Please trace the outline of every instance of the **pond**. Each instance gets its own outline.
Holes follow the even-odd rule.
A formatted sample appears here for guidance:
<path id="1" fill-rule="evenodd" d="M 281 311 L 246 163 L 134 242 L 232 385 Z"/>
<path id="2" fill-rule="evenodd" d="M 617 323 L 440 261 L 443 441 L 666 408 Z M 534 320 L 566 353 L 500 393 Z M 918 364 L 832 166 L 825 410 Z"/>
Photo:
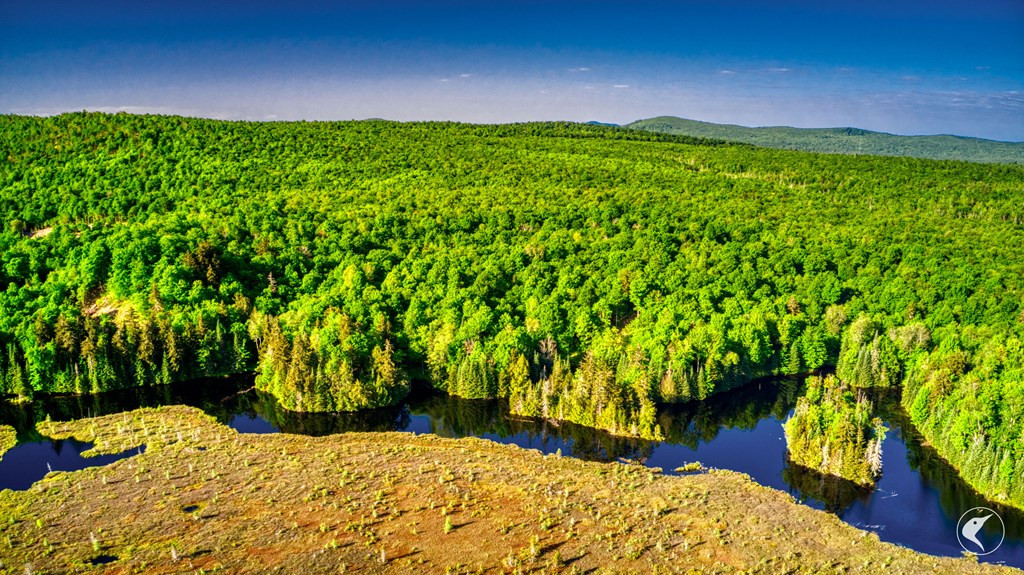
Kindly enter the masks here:
<path id="1" fill-rule="evenodd" d="M 934 555 L 959 556 L 962 552 L 956 533 L 957 522 L 966 511 L 979 506 L 994 509 L 1005 523 L 1005 538 L 999 549 L 980 560 L 1024 567 L 1024 513 L 985 500 L 959 478 L 954 470 L 923 443 L 894 399 L 882 401 L 881 411 L 889 431 L 883 444 L 883 475 L 873 490 L 818 475 L 787 462 L 782 423 L 789 417 L 799 393 L 800 381 L 789 379 L 756 382 L 701 402 L 661 407 L 659 417 L 667 439 L 656 442 L 617 437 L 583 426 L 511 416 L 503 400 L 466 400 L 419 390 L 399 406 L 357 413 L 301 414 L 283 410 L 271 396 L 253 389 L 251 376 L 82 396 L 44 398 L 22 406 L 0 402 L 0 422 L 16 427 L 19 445 L 0 458 L 0 488 L 25 489 L 49 470 L 71 470 L 133 455 L 134 451 L 101 459 L 80 457 L 89 444 L 47 439 L 35 431 L 35 423 L 46 419 L 65 420 L 114 413 L 146 406 L 181 404 L 196 406 L 243 433 L 288 433 L 320 435 L 354 431 L 403 431 L 453 437 L 475 436 L 545 452 L 601 461 L 628 460 L 669 472 L 689 462 L 746 473 L 757 482 L 786 492 L 805 505 L 830 511 L 850 524 L 877 533 L 881 539 Z M 999 540 L 998 522 L 989 521 L 980 536 L 986 542 Z"/>

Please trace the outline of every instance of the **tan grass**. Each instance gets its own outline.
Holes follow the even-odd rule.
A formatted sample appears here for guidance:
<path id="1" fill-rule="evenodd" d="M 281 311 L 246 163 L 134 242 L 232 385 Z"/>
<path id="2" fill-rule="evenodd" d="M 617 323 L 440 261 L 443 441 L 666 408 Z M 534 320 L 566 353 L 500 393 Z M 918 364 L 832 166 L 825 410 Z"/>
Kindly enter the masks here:
<path id="1" fill-rule="evenodd" d="M 0 425 L 0 459 L 2 459 L 4 453 L 15 446 L 16 442 L 16 433 L 13 427 L 5 425 Z"/>

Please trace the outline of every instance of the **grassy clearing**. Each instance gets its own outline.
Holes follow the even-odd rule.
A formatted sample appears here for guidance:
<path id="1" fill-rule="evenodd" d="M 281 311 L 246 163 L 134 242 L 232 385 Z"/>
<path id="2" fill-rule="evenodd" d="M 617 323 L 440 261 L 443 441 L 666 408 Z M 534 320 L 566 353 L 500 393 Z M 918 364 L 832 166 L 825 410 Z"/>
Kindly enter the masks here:
<path id="1" fill-rule="evenodd" d="M 16 445 L 16 432 L 13 427 L 5 425 L 0 425 L 0 460 L 5 453 Z"/>
<path id="2" fill-rule="evenodd" d="M 146 453 L 103 467 L 52 473 L 25 492 L 0 491 L 0 573 L 52 573 L 94 570 L 111 573 L 291 572 L 560 573 L 588 572 L 909 573 L 994 573 L 1001 569 L 964 559 L 937 559 L 884 543 L 830 515 L 796 504 L 788 495 L 756 484 L 740 473 L 717 471 L 670 478 L 636 465 L 590 463 L 473 439 L 455 440 L 399 433 L 346 434 L 317 438 L 289 435 L 242 435 L 195 409 L 176 405 L 72 422 L 39 424 L 41 433 L 96 442 L 96 452 L 117 452 L 146 443 Z"/>

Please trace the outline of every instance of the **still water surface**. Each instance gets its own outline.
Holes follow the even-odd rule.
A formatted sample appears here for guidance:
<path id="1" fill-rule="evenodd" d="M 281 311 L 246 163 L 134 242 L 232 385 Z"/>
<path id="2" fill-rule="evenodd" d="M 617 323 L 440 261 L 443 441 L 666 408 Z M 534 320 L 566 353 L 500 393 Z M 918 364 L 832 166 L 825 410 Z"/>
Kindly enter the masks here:
<path id="1" fill-rule="evenodd" d="M 541 451 L 599 461 L 630 460 L 670 472 L 687 462 L 699 461 L 705 466 L 744 472 L 757 482 L 786 492 L 804 504 L 831 512 L 855 526 L 876 532 L 881 539 L 935 555 L 959 556 L 962 552 L 956 536 L 957 520 L 969 509 L 980 506 L 996 509 L 1006 526 L 1005 539 L 997 551 L 980 560 L 1024 567 L 1024 513 L 989 502 L 974 492 L 917 435 L 894 400 L 884 401 L 882 412 L 889 430 L 883 445 L 883 474 L 875 489 L 863 489 L 851 484 L 828 480 L 808 470 L 788 464 L 782 425 L 789 416 L 799 392 L 798 380 L 763 381 L 696 403 L 663 407 L 658 415 L 667 440 L 656 442 L 616 437 L 600 431 L 568 423 L 557 424 L 510 415 L 503 400 L 467 400 L 425 392 L 414 393 L 405 403 L 391 408 L 344 414 L 300 414 L 282 410 L 272 397 L 252 389 L 252 378 L 232 378 L 85 396 L 44 398 L 27 405 L 0 404 L 0 422 L 16 428 L 19 444 L 0 459 L 0 489 L 26 489 L 50 470 L 71 470 L 106 463 L 133 455 L 136 451 L 97 458 L 80 457 L 89 444 L 48 439 L 35 431 L 35 423 L 46 419 L 63 420 L 120 412 L 146 406 L 181 404 L 196 406 L 243 433 L 290 433 L 320 435 L 354 431 L 403 431 L 453 437 L 475 436 Z M 980 537 L 989 549 L 999 540 L 998 522 L 988 521 Z"/>

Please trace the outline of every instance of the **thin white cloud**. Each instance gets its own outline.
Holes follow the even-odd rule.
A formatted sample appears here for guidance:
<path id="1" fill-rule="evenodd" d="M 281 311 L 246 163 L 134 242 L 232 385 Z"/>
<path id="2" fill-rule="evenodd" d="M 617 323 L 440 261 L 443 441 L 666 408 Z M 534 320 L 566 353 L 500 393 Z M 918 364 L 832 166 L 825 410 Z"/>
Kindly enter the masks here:
<path id="1" fill-rule="evenodd" d="M 588 67 L 577 67 L 568 69 L 572 72 L 588 72 L 592 69 Z"/>
<path id="2" fill-rule="evenodd" d="M 461 78 L 467 78 L 472 77 L 472 74 L 468 73 L 463 73 L 458 76 Z"/>
<path id="3" fill-rule="evenodd" d="M 784 73 L 789 72 L 792 70 L 790 68 L 784 67 L 772 67 L 767 69 L 769 72 L 778 73 Z"/>
<path id="4" fill-rule="evenodd" d="M 639 118 L 667 114 L 748 125 L 853 126 L 898 133 L 950 133 L 1017 141 L 1024 140 L 1021 122 L 1024 100 L 1019 82 L 979 82 L 990 73 L 962 71 L 970 80 L 959 82 L 930 73 L 797 64 L 788 74 L 770 72 L 784 67 L 779 61 L 751 60 L 730 62 L 705 58 L 688 63 L 669 59 L 646 64 L 597 54 L 556 54 L 558 60 L 546 60 L 532 51 L 416 52 L 416 64 L 382 74 L 394 53 L 337 49 L 331 59 L 308 58 L 313 48 L 269 45 L 226 49 L 218 43 L 188 51 L 181 62 L 158 48 L 121 51 L 109 55 L 69 54 L 66 60 L 18 58 L 4 62 L 0 83 L 0 113 L 48 114 L 87 109 L 262 119 L 272 114 L 283 120 L 387 117 L 398 120 L 445 119 L 487 123 L 546 119 L 601 120 L 623 123 Z M 641 89 L 627 82 L 603 84 L 619 74 L 636 78 L 645 65 L 651 66 Z M 978 93 L 936 95 L 936 87 L 977 89 Z M 919 82 L 901 82 L 900 73 L 920 73 Z M 463 80 L 457 68 L 482 70 Z M 586 73 L 579 61 L 593 61 L 597 67 Z M 688 82 L 686 78 L 718 78 L 718 82 Z M 259 74 L 263 61 L 274 64 Z"/>
<path id="5" fill-rule="evenodd" d="M 721 69 L 719 73 L 723 75 L 735 75 L 736 73 L 735 71 L 727 69 Z"/>

